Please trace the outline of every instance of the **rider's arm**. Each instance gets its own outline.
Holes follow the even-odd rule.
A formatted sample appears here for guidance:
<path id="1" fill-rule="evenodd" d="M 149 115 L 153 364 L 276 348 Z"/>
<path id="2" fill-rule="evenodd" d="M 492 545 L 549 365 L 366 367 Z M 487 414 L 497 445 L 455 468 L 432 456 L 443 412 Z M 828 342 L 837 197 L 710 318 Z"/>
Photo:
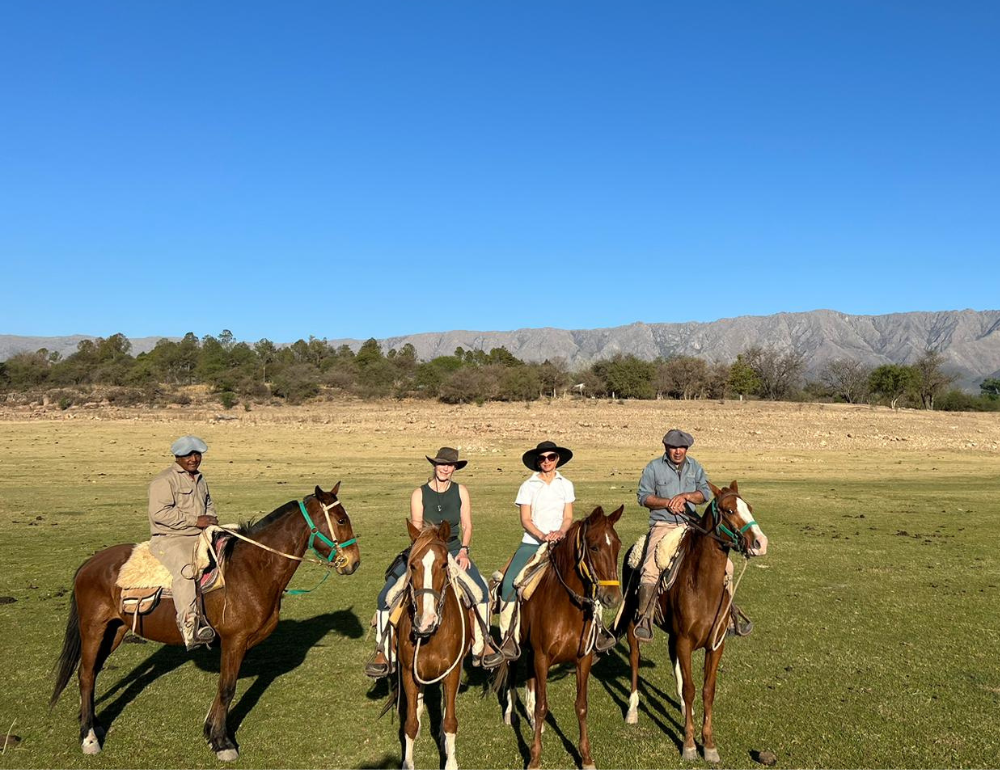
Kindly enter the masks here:
<path id="1" fill-rule="evenodd" d="M 410 507 L 410 519 L 413 525 L 419 530 L 423 525 L 423 501 L 421 488 L 416 488 L 411 496 Z"/>
<path id="2" fill-rule="evenodd" d="M 534 524 L 531 517 L 532 506 L 529 504 L 520 504 L 519 507 L 521 523 L 525 531 L 539 542 L 545 542 L 546 537 Z"/>
<path id="3" fill-rule="evenodd" d="M 462 545 L 467 550 L 471 546 L 471 542 L 473 529 L 471 514 L 471 503 L 469 494 L 467 488 L 463 485 L 459 485 L 459 492 L 461 504 L 460 513 L 460 522 L 462 531 L 461 536 Z"/>

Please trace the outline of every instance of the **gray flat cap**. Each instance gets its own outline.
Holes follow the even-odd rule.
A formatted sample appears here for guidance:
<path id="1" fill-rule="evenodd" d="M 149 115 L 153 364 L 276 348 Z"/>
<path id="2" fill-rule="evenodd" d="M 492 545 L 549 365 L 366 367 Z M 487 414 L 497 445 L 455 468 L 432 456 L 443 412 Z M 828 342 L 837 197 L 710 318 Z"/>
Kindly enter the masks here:
<path id="1" fill-rule="evenodd" d="M 694 441 L 693 437 L 689 433 L 676 429 L 671 429 L 663 436 L 663 443 L 668 446 L 673 447 L 680 447 L 687 448 L 693 445 Z"/>
<path id="2" fill-rule="evenodd" d="M 186 435 L 177 439 L 171 446 L 171 453 L 175 456 L 182 457 L 195 452 L 203 453 L 209 449 L 203 440 L 193 435 Z"/>

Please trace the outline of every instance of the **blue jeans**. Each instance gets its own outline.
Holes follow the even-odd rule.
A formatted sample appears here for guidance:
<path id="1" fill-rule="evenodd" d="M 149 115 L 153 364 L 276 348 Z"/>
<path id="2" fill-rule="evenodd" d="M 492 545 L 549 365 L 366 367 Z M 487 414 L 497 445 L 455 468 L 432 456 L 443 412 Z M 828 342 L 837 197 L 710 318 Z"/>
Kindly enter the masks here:
<path id="1" fill-rule="evenodd" d="M 400 560 L 393 569 L 378 596 L 377 605 L 378 610 L 388 610 L 387 596 L 391 588 L 402 575 L 407 572 L 406 560 Z M 471 560 L 466 573 L 479 587 L 484 597 L 488 597 L 488 589 L 486 583 L 475 564 Z M 456 558 L 460 547 L 459 542 L 454 549 L 449 548 L 449 553 Z"/>

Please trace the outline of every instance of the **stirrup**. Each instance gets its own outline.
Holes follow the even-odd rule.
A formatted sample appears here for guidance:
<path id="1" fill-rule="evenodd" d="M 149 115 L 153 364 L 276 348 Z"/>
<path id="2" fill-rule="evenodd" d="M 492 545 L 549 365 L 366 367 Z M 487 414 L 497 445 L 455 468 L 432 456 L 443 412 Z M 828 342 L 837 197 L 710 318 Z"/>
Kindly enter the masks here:
<path id="1" fill-rule="evenodd" d="M 193 636 L 195 642 L 200 643 L 208 643 L 214 640 L 216 636 L 216 633 L 212 627 L 207 625 L 198 627 Z"/>
<path id="2" fill-rule="evenodd" d="M 618 639 L 609 631 L 602 626 L 594 643 L 594 649 L 599 653 L 605 653 L 612 649 L 617 643 Z"/>
<path id="3" fill-rule="evenodd" d="M 516 641 L 515 642 L 512 635 L 500 646 L 499 651 L 505 660 L 510 661 L 514 661 L 519 659 L 521 651 Z"/>
<path id="4" fill-rule="evenodd" d="M 653 638 L 652 619 L 648 617 L 644 617 L 639 620 L 634 629 L 634 634 L 638 642 L 650 642 Z"/>
<path id="5" fill-rule="evenodd" d="M 393 671 L 393 667 L 391 661 L 378 649 L 366 663 L 364 667 L 364 673 L 368 676 L 375 679 L 380 679 L 390 675 Z M 377 660 L 381 654 L 382 660 Z"/>
<path id="6" fill-rule="evenodd" d="M 745 613 L 735 605 L 732 605 L 730 609 L 730 622 L 726 633 L 726 637 L 741 637 L 748 636 L 753 630 L 753 623 Z"/>
<path id="7" fill-rule="evenodd" d="M 495 668 L 505 661 L 506 658 L 502 650 L 493 649 L 495 650 L 491 653 L 485 653 L 477 658 L 474 662 L 478 662 L 484 670 L 490 670 Z"/>

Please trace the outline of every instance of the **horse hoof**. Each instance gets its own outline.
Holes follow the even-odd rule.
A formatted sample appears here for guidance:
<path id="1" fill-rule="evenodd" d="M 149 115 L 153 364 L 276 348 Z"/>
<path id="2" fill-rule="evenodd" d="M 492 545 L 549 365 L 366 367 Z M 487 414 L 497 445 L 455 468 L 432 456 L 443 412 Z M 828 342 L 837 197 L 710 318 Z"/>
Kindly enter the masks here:
<path id="1" fill-rule="evenodd" d="M 86 755 L 95 755 L 100 753 L 102 749 L 99 739 L 95 730 L 91 729 L 86 737 L 81 744 L 82 752 Z"/>
<path id="2" fill-rule="evenodd" d="M 626 715 L 625 719 L 625 723 L 632 725 L 638 724 L 638 715 L 637 711 L 629 710 Z"/>
<path id="3" fill-rule="evenodd" d="M 690 762 L 697 761 L 699 757 L 698 756 L 697 747 L 684 747 L 682 755 L 682 760 L 686 762 Z"/>
<path id="4" fill-rule="evenodd" d="M 582 770 L 596 770 L 596 765 L 592 763 L 588 763 L 590 764 L 583 764 L 582 766 Z"/>
<path id="5" fill-rule="evenodd" d="M 224 749 L 216 752 L 217 759 L 224 762 L 229 762 L 236 761 L 240 755 L 237 749 Z"/>
<path id="6" fill-rule="evenodd" d="M 706 748 L 704 751 L 704 758 L 706 762 L 713 763 L 718 763 L 721 761 L 719 753 L 716 748 Z"/>

